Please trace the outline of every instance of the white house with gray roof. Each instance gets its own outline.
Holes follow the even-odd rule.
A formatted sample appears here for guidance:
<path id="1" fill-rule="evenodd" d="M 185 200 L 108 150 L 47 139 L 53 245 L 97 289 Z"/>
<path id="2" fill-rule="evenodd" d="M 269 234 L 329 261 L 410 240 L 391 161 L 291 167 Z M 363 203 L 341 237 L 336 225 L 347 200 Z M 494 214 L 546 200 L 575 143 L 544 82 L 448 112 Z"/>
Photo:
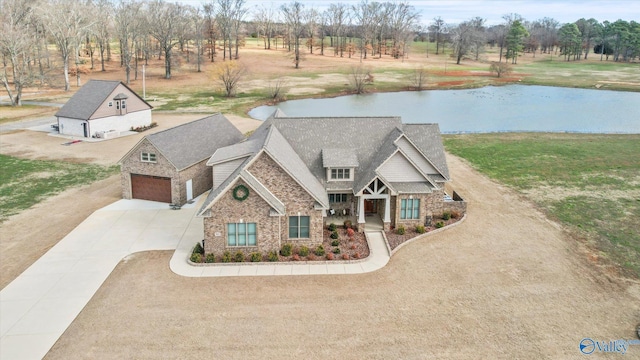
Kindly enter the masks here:
<path id="1" fill-rule="evenodd" d="M 119 162 L 121 166 L 121 179 L 123 198 L 128 199 L 140 199 L 164 202 L 181 205 L 207 191 L 213 186 L 211 169 L 207 165 L 207 161 L 218 148 L 225 147 L 239 142 L 244 139 L 243 134 L 225 117 L 221 114 L 213 115 L 146 136 L 135 145 Z"/>
<path id="2" fill-rule="evenodd" d="M 400 117 L 289 117 L 277 110 L 245 141 L 218 149 L 206 164 L 212 167 L 213 187 L 198 214 L 204 218 L 205 236 L 205 252 L 220 254 L 225 251 L 262 252 L 277 251 L 285 243 L 312 247 L 322 243 L 323 227 L 337 215 L 350 219 L 363 232 L 368 221 L 377 217 L 387 230 L 393 227 L 422 225 L 429 222 L 432 216 L 440 216 L 448 207 L 445 198 L 444 184 L 450 180 L 438 124 L 402 124 Z"/>
<path id="3" fill-rule="evenodd" d="M 69 100 L 56 114 L 60 134 L 84 137 L 102 137 L 150 125 L 152 121 L 151 112 L 152 107 L 121 81 L 90 80 L 73 95 Z"/>

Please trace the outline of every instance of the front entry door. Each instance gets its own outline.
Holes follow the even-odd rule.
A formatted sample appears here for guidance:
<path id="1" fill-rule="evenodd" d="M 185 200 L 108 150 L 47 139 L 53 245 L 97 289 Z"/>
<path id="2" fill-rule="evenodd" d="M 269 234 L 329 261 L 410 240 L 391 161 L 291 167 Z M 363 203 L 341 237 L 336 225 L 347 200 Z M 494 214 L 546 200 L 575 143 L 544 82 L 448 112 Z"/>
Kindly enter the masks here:
<path id="1" fill-rule="evenodd" d="M 375 211 L 375 204 L 374 200 L 369 200 L 365 199 L 364 202 L 364 207 L 365 213 L 374 213 Z"/>

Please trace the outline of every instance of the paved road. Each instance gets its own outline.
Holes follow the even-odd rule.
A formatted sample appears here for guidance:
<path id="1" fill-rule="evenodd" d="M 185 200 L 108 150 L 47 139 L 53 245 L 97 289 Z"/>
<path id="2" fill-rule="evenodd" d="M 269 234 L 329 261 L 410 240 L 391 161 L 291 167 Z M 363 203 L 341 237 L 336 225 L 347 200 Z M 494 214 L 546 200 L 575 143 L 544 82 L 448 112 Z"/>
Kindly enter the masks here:
<path id="1" fill-rule="evenodd" d="M 281 275 L 344 274 L 369 272 L 382 268 L 388 263 L 390 256 L 381 232 L 367 233 L 371 254 L 367 259 L 350 263 L 314 264 L 217 264 L 213 266 L 192 266 L 186 260 L 194 244 L 202 239 L 203 229 L 202 219 L 194 216 L 204 199 L 202 195 L 196 203 L 183 207 L 180 211 L 169 210 L 167 204 L 137 200 L 121 200 L 95 212 L 0 292 L 0 359 L 42 359 L 82 310 L 121 260 L 135 252 L 154 250 L 176 250 L 170 262 L 170 267 L 176 274 L 192 277 Z"/>
<path id="2" fill-rule="evenodd" d="M 2 124 L 0 124 L 0 132 L 4 132 L 16 130 L 27 129 L 33 127 L 52 124 L 57 122 L 56 116 L 46 116 L 22 121 L 18 121 Z M 43 102 L 31 101 L 23 101 L 22 103 L 26 105 L 32 105 L 45 106 L 56 107 L 60 108 L 65 104 Z M 8 102 L 0 101 L 0 105 L 11 105 Z"/>

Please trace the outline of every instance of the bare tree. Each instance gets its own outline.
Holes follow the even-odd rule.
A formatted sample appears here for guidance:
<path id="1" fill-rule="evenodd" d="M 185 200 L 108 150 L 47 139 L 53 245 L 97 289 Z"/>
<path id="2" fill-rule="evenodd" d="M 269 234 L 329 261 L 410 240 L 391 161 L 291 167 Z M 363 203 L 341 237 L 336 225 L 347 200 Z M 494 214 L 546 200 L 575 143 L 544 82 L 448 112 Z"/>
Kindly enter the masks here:
<path id="1" fill-rule="evenodd" d="M 207 34 L 208 40 L 209 55 L 211 62 L 215 62 L 214 61 L 216 46 L 217 25 L 216 18 L 216 10 L 215 6 L 216 4 L 213 0 L 212 2 L 203 4 L 204 15 L 205 21 L 205 30 Z"/>
<path id="2" fill-rule="evenodd" d="M 94 4 L 94 11 L 98 14 L 95 25 L 93 29 L 93 33 L 97 43 L 100 56 L 101 66 L 101 71 L 105 72 L 105 52 L 107 45 L 109 42 L 112 29 L 113 11 L 113 6 L 109 0 L 98 0 Z"/>
<path id="3" fill-rule="evenodd" d="M 510 64 L 507 62 L 504 63 L 500 62 L 492 62 L 490 66 L 490 71 L 496 74 L 496 75 L 499 79 L 502 75 L 506 75 L 510 73 L 512 69 Z"/>
<path id="4" fill-rule="evenodd" d="M 233 97 L 236 95 L 237 89 L 239 83 L 247 72 L 246 68 L 237 61 L 231 61 L 220 63 L 214 67 L 211 74 L 213 78 L 224 86 L 225 96 L 227 97 Z"/>
<path id="5" fill-rule="evenodd" d="M 370 70 L 366 69 L 361 65 L 357 66 L 351 67 L 349 74 L 349 79 L 351 86 L 352 90 L 357 94 L 361 94 L 365 92 L 365 86 L 373 84 L 374 78 Z"/>
<path id="6" fill-rule="evenodd" d="M 63 62 L 65 85 L 65 91 L 70 91 L 69 74 L 69 62 L 71 54 L 75 54 L 76 62 L 76 72 L 77 86 L 80 86 L 80 78 L 78 50 L 82 40 L 92 25 L 94 20 L 89 17 L 89 12 L 84 3 L 73 0 L 49 0 L 48 2 L 44 2 L 39 9 L 38 13 L 48 33 L 55 43 L 59 51 Z"/>
<path id="7" fill-rule="evenodd" d="M 436 55 L 440 54 L 439 53 L 440 45 L 442 42 L 442 48 L 444 52 L 444 42 L 443 38 L 446 31 L 446 24 L 442 18 L 438 16 L 438 17 L 434 18 L 432 24 L 428 27 L 429 31 L 432 35 L 433 40 L 435 40 L 436 44 Z"/>
<path id="8" fill-rule="evenodd" d="M 114 19 L 115 25 L 115 30 L 121 45 L 121 63 L 125 68 L 126 80 L 126 84 L 130 84 L 131 76 L 131 60 L 135 53 L 134 49 L 134 45 L 141 32 L 139 19 L 141 8 L 141 3 L 134 0 L 120 0 L 116 7 Z"/>
<path id="9" fill-rule="evenodd" d="M 419 91 L 423 89 L 426 84 L 427 80 L 428 73 L 424 67 L 418 67 L 412 72 L 411 77 L 412 85 L 414 89 Z"/>
<path id="10" fill-rule="evenodd" d="M 460 64 L 461 59 L 469 53 L 472 47 L 473 41 L 474 30 L 473 26 L 470 22 L 466 21 L 461 23 L 455 27 L 451 31 L 451 41 L 453 53 L 456 58 L 456 64 Z"/>
<path id="11" fill-rule="evenodd" d="M 0 80 L 9 96 L 12 106 L 21 106 L 22 93 L 24 88 L 33 84 L 38 74 L 36 69 L 29 64 L 35 57 L 34 47 L 36 42 L 29 27 L 33 11 L 29 0 L 4 0 L 0 2 L 0 53 L 2 57 L 3 72 L 0 75 Z"/>
<path id="12" fill-rule="evenodd" d="M 317 10 L 313 8 L 311 8 L 304 11 L 303 16 L 304 17 L 303 22 L 306 28 L 306 34 L 308 37 L 308 44 L 310 53 L 313 54 L 314 37 L 318 30 L 319 24 L 319 14 Z"/>
<path id="13" fill-rule="evenodd" d="M 178 44 L 177 33 L 178 24 L 185 18 L 185 10 L 183 6 L 176 3 L 167 3 L 162 0 L 153 0 L 149 5 L 149 34 L 158 41 L 161 49 L 164 53 L 165 59 L 165 79 L 171 79 L 172 51 L 174 46 Z"/>
<path id="14" fill-rule="evenodd" d="M 349 8 L 345 4 L 340 3 L 336 4 L 331 4 L 327 10 L 331 32 L 331 44 L 334 48 L 334 55 L 340 54 L 340 57 L 343 57 L 344 43 L 344 36 L 343 36 L 345 28 L 348 22 L 349 14 Z"/>
<path id="15" fill-rule="evenodd" d="M 393 3 L 388 14 L 388 19 L 386 20 L 389 24 L 390 35 L 391 35 L 393 42 L 392 48 L 394 57 L 398 59 L 399 53 L 405 54 L 406 52 L 407 39 L 415 29 L 419 20 L 419 13 L 410 5 L 406 2 L 400 2 L 398 3 Z"/>
<path id="16" fill-rule="evenodd" d="M 190 7 L 190 17 L 192 22 L 193 30 L 193 36 L 196 48 L 197 72 L 201 72 L 201 68 L 203 49 L 204 35 L 206 23 L 204 16 L 204 12 L 201 8 L 196 8 Z"/>
<path id="17" fill-rule="evenodd" d="M 262 35 L 264 40 L 264 49 L 271 49 L 271 39 L 273 35 L 274 28 L 274 24 L 276 21 L 276 14 L 273 6 L 265 7 L 267 6 L 261 5 L 257 10 L 254 16 L 254 20 L 257 24 L 258 30 Z"/>
<path id="18" fill-rule="evenodd" d="M 300 40 L 303 34 L 304 28 L 303 20 L 304 14 L 304 5 L 299 2 L 295 1 L 289 4 L 280 6 L 290 34 L 293 39 L 294 63 L 296 69 L 299 68 L 299 64 L 301 59 L 300 52 Z"/>
<path id="19" fill-rule="evenodd" d="M 268 81 L 268 94 L 269 98 L 275 102 L 279 102 L 285 100 L 284 96 L 286 83 L 285 79 L 281 77 Z"/>

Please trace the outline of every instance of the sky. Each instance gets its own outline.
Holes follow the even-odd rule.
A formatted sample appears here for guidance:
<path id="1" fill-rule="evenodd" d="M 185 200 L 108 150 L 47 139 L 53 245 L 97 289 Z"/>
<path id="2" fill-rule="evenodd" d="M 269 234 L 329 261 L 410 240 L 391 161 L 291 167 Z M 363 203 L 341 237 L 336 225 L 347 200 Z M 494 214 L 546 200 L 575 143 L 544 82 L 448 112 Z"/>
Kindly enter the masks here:
<path id="1" fill-rule="evenodd" d="M 502 24 L 502 16 L 506 14 L 515 13 L 531 21 L 547 17 L 551 17 L 562 23 L 574 22 L 581 18 L 594 18 L 601 22 L 605 20 L 614 21 L 621 19 L 628 21 L 633 20 L 640 22 L 640 0 L 634 0 L 504 0 L 405 0 L 415 7 L 421 15 L 421 22 L 427 26 L 435 17 L 439 16 L 448 24 L 456 24 L 474 17 L 479 16 L 485 19 L 488 25 Z M 331 3 L 343 3 L 349 5 L 355 5 L 361 0 L 298 0 L 307 7 L 314 7 L 320 10 L 325 10 Z M 247 6 L 252 9 L 273 4 L 276 9 L 281 5 L 289 3 L 293 0 L 246 0 Z M 196 6 L 212 0 L 178 0 L 180 2 Z M 387 0 L 376 0 L 381 3 Z"/>

